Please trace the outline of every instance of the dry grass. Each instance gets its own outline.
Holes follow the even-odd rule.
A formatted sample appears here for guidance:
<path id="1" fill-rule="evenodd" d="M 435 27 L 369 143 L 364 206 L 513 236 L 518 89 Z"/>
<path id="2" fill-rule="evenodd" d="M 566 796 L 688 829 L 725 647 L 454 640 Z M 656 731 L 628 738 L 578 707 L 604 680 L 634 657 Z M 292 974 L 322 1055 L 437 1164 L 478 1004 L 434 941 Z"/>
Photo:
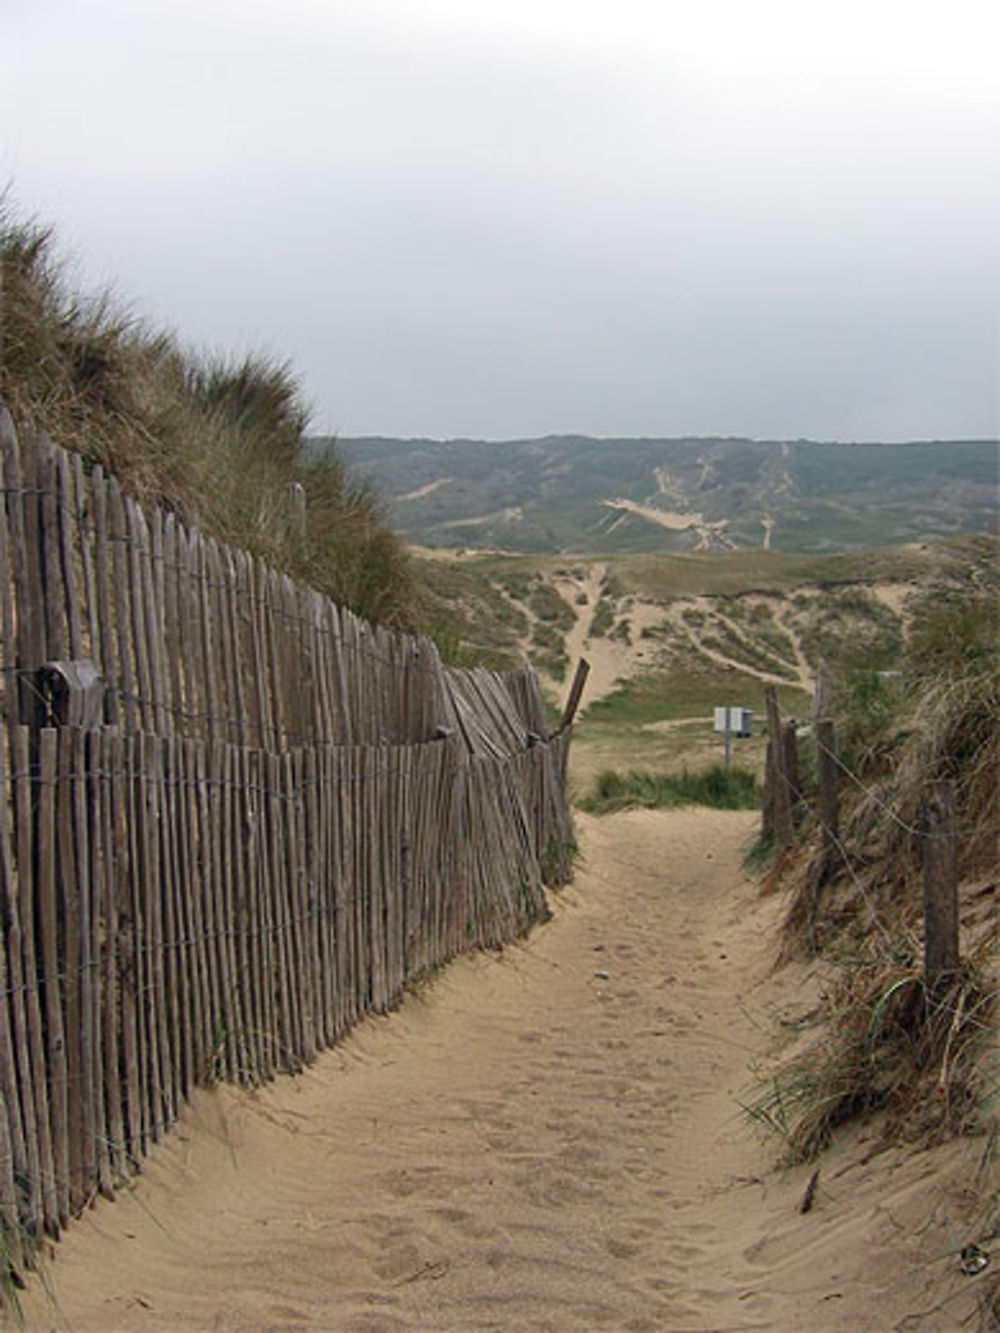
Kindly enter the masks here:
<path id="1" fill-rule="evenodd" d="M 959 1134 L 978 1132 L 990 1112 L 988 1076 L 981 1057 L 991 1035 L 996 996 L 986 980 L 986 959 L 977 956 L 933 996 L 928 995 L 916 959 L 901 946 L 896 958 L 881 944 L 840 963 L 836 981 L 825 999 L 825 1035 L 782 1068 L 762 1079 L 756 1097 L 744 1108 L 753 1119 L 782 1135 L 790 1163 L 812 1160 L 827 1147 L 838 1126 L 876 1111 L 883 1112 L 881 1126 L 884 1140 L 928 1146 Z"/>
<path id="2" fill-rule="evenodd" d="M 189 524 L 250 551 L 371 619 L 406 625 L 413 619 L 413 585 L 405 549 L 384 523 L 372 492 L 353 483 L 337 457 L 309 458 L 302 449 L 308 415 L 295 377 L 287 365 L 262 356 L 233 361 L 187 352 L 173 336 L 149 328 L 108 295 L 81 296 L 73 290 L 49 229 L 20 217 L 6 198 L 0 200 L 0 395 L 21 431 L 41 432 L 117 476 L 125 488 L 140 500 L 173 509 Z M 305 494 L 305 524 L 295 520 L 288 494 L 297 485 Z"/>
<path id="3" fill-rule="evenodd" d="M 851 921 L 882 922 L 882 929 L 914 930 L 920 918 L 925 837 L 924 810 L 929 784 L 943 779 L 952 782 L 956 809 L 958 874 L 960 882 L 973 883 L 1000 877 L 1000 671 L 1000 602 L 975 590 L 929 606 L 915 619 L 900 670 L 889 680 L 869 665 L 850 661 L 841 669 L 835 690 L 836 762 L 840 771 L 841 812 L 838 849 L 832 860 L 825 858 L 815 817 L 807 818 L 786 876 L 791 892 L 785 935 L 785 952 L 823 950 Z"/>
<path id="4" fill-rule="evenodd" d="M 1000 1127 L 1000 1071 L 995 1058 L 994 1017 L 1000 980 L 997 892 L 1000 887 L 1000 680 L 996 671 L 995 612 L 975 593 L 918 625 L 891 705 L 876 691 L 842 689 L 838 731 L 856 738 L 847 764 L 841 751 L 841 816 L 838 842 L 832 856 L 824 852 L 815 815 L 804 819 L 799 842 L 770 870 L 765 886 L 773 891 L 779 880 L 789 895 L 779 961 L 806 954 L 830 960 L 834 975 L 825 998 L 824 1036 L 762 1080 L 747 1113 L 784 1136 L 789 1158 L 806 1161 L 823 1150 L 839 1125 L 878 1110 L 886 1139 L 928 1145 L 954 1135 L 987 1131 L 992 1145 Z M 928 995 L 922 974 L 924 809 L 929 783 L 950 779 L 955 794 L 962 950 L 962 964 L 939 993 Z"/>

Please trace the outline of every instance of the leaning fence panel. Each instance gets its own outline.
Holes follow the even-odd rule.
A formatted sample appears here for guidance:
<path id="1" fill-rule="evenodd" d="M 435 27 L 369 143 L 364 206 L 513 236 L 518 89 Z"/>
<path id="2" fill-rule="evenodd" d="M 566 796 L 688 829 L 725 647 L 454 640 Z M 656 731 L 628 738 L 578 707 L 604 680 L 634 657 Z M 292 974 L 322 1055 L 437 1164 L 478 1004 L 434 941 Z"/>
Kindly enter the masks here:
<path id="1" fill-rule="evenodd" d="M 429 640 L 371 626 L 244 552 L 231 551 L 158 510 L 147 514 L 108 477 L 43 439 L 21 438 L 0 408 L 4 501 L 0 505 L 0 945 L 0 1222 L 17 1254 L 25 1235 L 56 1234 L 98 1191 L 111 1196 L 179 1116 L 192 1088 L 224 1078 L 255 1084 L 303 1067 L 366 1013 L 394 1007 L 409 983 L 465 949 L 503 943 L 547 915 L 543 884 L 567 879 L 574 836 L 564 791 L 568 731 L 548 737 L 537 680 L 528 668 L 504 675 L 445 669 Z"/>

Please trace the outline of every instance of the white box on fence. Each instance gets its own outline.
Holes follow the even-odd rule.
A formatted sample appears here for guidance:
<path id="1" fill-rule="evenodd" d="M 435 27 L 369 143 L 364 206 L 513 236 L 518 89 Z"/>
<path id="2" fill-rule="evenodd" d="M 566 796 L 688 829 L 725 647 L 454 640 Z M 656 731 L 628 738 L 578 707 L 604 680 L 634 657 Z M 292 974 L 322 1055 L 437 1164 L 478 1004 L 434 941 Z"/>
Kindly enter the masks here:
<path id="1" fill-rule="evenodd" d="M 750 737 L 752 726 L 752 710 L 739 707 L 714 707 L 714 731 L 723 733 L 728 730 L 731 735 L 742 738 Z"/>

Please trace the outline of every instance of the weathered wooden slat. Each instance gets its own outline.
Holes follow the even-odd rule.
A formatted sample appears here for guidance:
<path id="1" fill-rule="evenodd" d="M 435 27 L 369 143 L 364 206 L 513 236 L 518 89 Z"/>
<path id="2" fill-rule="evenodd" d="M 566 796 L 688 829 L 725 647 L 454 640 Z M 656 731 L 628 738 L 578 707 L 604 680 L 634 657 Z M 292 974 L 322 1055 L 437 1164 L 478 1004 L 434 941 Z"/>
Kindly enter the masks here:
<path id="1" fill-rule="evenodd" d="M 240 1069 L 234 996 L 235 980 L 232 972 L 229 933 L 230 923 L 227 916 L 224 880 L 224 788 L 226 780 L 226 745 L 220 740 L 211 740 L 207 748 L 208 771 L 207 775 L 209 824 L 207 849 L 209 865 L 206 899 L 211 906 L 214 963 L 218 978 L 217 1050 L 218 1068 L 230 1078 L 236 1078 Z"/>
<path id="2" fill-rule="evenodd" d="M 298 852 L 303 861 L 303 905 L 306 916 L 305 941 L 310 973 L 309 1001 L 312 1024 L 311 1038 L 313 1051 L 326 1048 L 333 1040 L 327 1029 L 327 1008 L 324 981 L 326 962 L 324 943 L 327 920 L 323 890 L 323 864 L 326 848 L 326 832 L 321 822 L 321 810 L 319 753 L 316 746 L 308 746 L 299 757 L 302 790 L 300 824 L 303 842 Z"/>
<path id="3" fill-rule="evenodd" d="M 54 514 L 45 514 L 46 525 L 51 525 L 58 544 L 60 572 L 59 584 L 62 594 L 60 612 L 64 610 L 67 639 L 68 654 L 71 659 L 78 660 L 83 657 L 83 617 L 86 612 L 86 602 L 81 603 L 78 585 L 83 575 L 82 562 L 78 573 L 74 543 L 77 527 L 77 501 L 71 471 L 69 456 L 62 450 L 54 450 L 52 465 Z M 50 657 L 55 660 L 64 656 L 62 651 L 55 651 L 54 646 L 50 648 Z M 47 598 L 52 595 L 47 587 Z"/>
<path id="4" fill-rule="evenodd" d="M 285 753 L 283 767 L 287 837 L 286 841 L 292 971 L 295 987 L 295 1004 L 299 1015 L 297 1051 L 300 1059 L 308 1065 L 316 1056 L 315 1029 L 312 1006 L 311 956 L 307 943 L 310 925 L 307 906 L 304 819 L 304 804 L 302 792 L 302 750 L 296 749 Z"/>
<path id="5" fill-rule="evenodd" d="M 64 1227 L 70 1216 L 70 1154 L 66 1040 L 60 979 L 63 971 L 63 957 L 60 950 L 60 915 L 57 884 L 57 813 L 58 733 L 53 729 L 43 729 L 38 738 L 38 828 L 36 845 L 38 913 L 42 966 L 44 979 L 46 1057 L 49 1079 L 54 1166 L 59 1222 Z"/>
<path id="6" fill-rule="evenodd" d="M 71 456 L 72 484 L 65 489 L 72 494 L 72 508 L 67 525 L 72 555 L 78 562 L 82 581 L 82 607 L 83 635 L 81 643 L 75 648 L 71 645 L 71 653 L 74 658 L 88 658 L 98 664 L 98 668 L 103 672 L 98 615 L 96 576 L 94 565 L 94 532 L 92 491 L 89 479 L 86 475 L 81 454 L 75 453 Z M 72 636 L 72 616 L 70 626 Z"/>
<path id="7" fill-rule="evenodd" d="M 259 960 L 258 986 L 262 1013 L 262 1051 L 264 1076 L 271 1079 L 278 1069 L 280 1041 L 278 1011 L 276 999 L 276 943 L 274 931 L 274 907 L 270 824 L 268 759 L 263 751 L 252 752 L 250 769 L 255 798 L 254 809 L 255 886 L 254 905 L 256 924 L 257 955 Z"/>
<path id="8" fill-rule="evenodd" d="M 248 1047 L 249 1025 L 244 1005 L 245 978 L 241 976 L 238 940 L 239 925 L 236 904 L 236 843 L 241 836 L 236 823 L 236 810 L 234 765 L 235 747 L 224 743 L 219 754 L 222 805 L 221 812 L 222 837 L 221 841 L 220 880 L 222 922 L 222 944 L 228 981 L 229 1010 L 231 1015 L 232 1047 L 235 1062 L 230 1075 L 245 1083 L 252 1082 L 252 1064 Z"/>
<path id="9" fill-rule="evenodd" d="M 80 878 L 76 844 L 77 820 L 78 773 L 75 764 L 74 728 L 63 728 L 58 731 L 57 806 L 58 872 L 53 914 L 58 945 L 58 972 L 46 968 L 47 982 L 54 991 L 61 984 L 63 992 L 63 1015 L 68 1089 L 67 1093 L 69 1161 L 69 1194 L 71 1211 L 78 1212 L 85 1206 L 88 1194 L 85 1176 L 85 1106 L 89 1099 L 89 1088 L 85 1083 L 81 996 L 85 898 Z"/>
<path id="10" fill-rule="evenodd" d="M 120 1063 L 121 1057 L 121 1022 L 117 962 L 118 922 L 117 859 L 121 851 L 116 834 L 115 775 L 121 764 L 120 738 L 116 732 L 99 732 L 94 735 L 95 751 L 98 757 L 100 799 L 99 836 L 95 843 L 95 866 L 99 864 L 101 904 L 97 952 L 100 962 L 101 1041 L 103 1057 L 104 1119 L 107 1151 L 103 1159 L 110 1165 L 112 1189 L 115 1179 L 125 1179 L 127 1172 Z"/>
<path id="11" fill-rule="evenodd" d="M 161 801 L 163 786 L 162 775 L 161 742 L 155 735 L 144 734 L 139 737 L 139 758 L 142 776 L 144 817 L 142 898 L 147 964 L 147 1008 L 151 1081 L 149 1104 L 150 1121 L 149 1131 L 154 1141 L 159 1141 L 168 1126 L 176 1119 L 177 1108 L 174 1102 L 164 960 L 164 890 Z"/>
<path id="12" fill-rule="evenodd" d="M 342 745 L 328 751 L 328 779 L 334 813 L 335 850 L 334 854 L 335 880 L 333 887 L 334 929 L 334 945 L 336 961 L 334 1000 L 335 1004 L 334 1023 L 336 1036 L 341 1036 L 353 1022 L 356 1016 L 355 957 L 356 942 L 355 925 L 353 860 L 350 844 L 350 787 L 347 780 L 349 769 L 349 751 Z"/>
<path id="13" fill-rule="evenodd" d="M 150 555 L 147 528 L 140 509 L 131 498 L 126 497 L 124 503 L 126 533 L 128 545 L 129 607 L 131 614 L 133 643 L 135 650 L 139 713 L 142 719 L 142 729 L 150 733 L 156 732 L 159 720 L 157 710 L 157 690 L 155 680 L 156 644 L 156 627 L 151 586 L 147 586 Z"/>
<path id="14" fill-rule="evenodd" d="M 223 977 L 219 959 L 219 922 L 217 918 L 216 889 L 218 878 L 216 870 L 217 848 L 214 817 L 219 793 L 214 786 L 213 743 L 199 741 L 194 748 L 194 790 L 197 806 L 199 887 L 202 927 L 201 938 L 209 989 L 207 1018 L 208 1044 L 202 1077 L 209 1084 L 225 1076 L 226 1067 L 225 994 Z"/>
<path id="15" fill-rule="evenodd" d="M 176 814 L 178 825 L 176 902 L 177 926 L 181 939 L 179 946 L 184 957 L 183 970 L 186 981 L 186 1011 L 189 1028 L 184 1037 L 185 1079 L 185 1096 L 190 1096 L 190 1089 L 202 1081 L 208 1042 L 206 1027 L 206 981 L 204 972 L 203 929 L 200 919 L 200 884 L 197 849 L 197 810 L 194 795 L 194 776 L 190 741 L 178 736 L 174 743 Z"/>
<path id="16" fill-rule="evenodd" d="M 107 481 L 108 539 L 111 546 L 114 604 L 114 617 L 117 646 L 117 673 L 114 685 L 121 699 L 120 716 L 126 734 L 130 736 L 135 732 L 139 716 L 135 693 L 135 653 L 132 630 L 132 618 L 129 594 L 129 559 L 128 550 L 130 539 L 126 525 L 124 505 L 119 486 L 113 477 Z"/>
<path id="17" fill-rule="evenodd" d="M 0 1097 L 0 1229 L 10 1253 L 6 1266 L 8 1273 L 12 1265 L 20 1265 L 23 1261 L 18 1191 L 15 1180 L 13 1156 L 7 1110 L 4 1101 Z"/>
<path id="18" fill-rule="evenodd" d="M 201 650 L 201 671 L 200 680 L 202 689 L 201 708 L 205 715 L 205 736 L 212 741 L 225 735 L 220 715 L 216 652 L 217 629 L 212 614 L 211 577 L 209 565 L 208 542 L 201 534 L 193 534 L 192 547 L 192 571 L 196 580 L 197 594 L 197 621 Z"/>
<path id="19" fill-rule="evenodd" d="M 200 672 L 202 664 L 202 655 L 199 628 L 200 608 L 196 594 L 192 570 L 192 536 L 179 524 L 176 531 L 175 545 L 178 644 L 173 655 L 180 657 L 181 671 L 181 696 L 178 702 L 178 725 L 182 727 L 184 736 L 189 739 L 202 737 Z"/>
<path id="20" fill-rule="evenodd" d="M 18 699 L 16 629 L 14 602 L 15 585 L 8 547 L 8 524 L 7 513 L 9 497 L 3 496 L 0 500 L 0 705 L 9 728 L 17 727 L 20 712 Z M 5 410 L 0 408 L 0 437 L 7 430 L 13 430 Z"/>
<path id="21" fill-rule="evenodd" d="M 141 510 L 139 511 L 146 540 L 146 553 L 143 565 L 144 592 L 146 603 L 146 628 L 149 638 L 157 734 L 170 737 L 174 732 L 175 716 L 172 704 L 172 675 L 167 655 L 168 636 L 166 606 L 167 585 L 168 581 L 165 559 L 164 511 L 155 508 L 148 524 Z"/>
<path id="22" fill-rule="evenodd" d="M 256 1084 L 265 1077 L 265 1017 L 261 983 L 263 968 L 259 952 L 259 930 L 256 908 L 257 888 L 256 884 L 258 849 L 256 824 L 258 800 L 253 788 L 254 777 L 250 753 L 244 746 L 234 753 L 234 791 L 235 801 L 233 834 L 237 857 L 234 890 L 235 897 L 237 960 L 242 989 L 242 1001 L 247 1040 L 247 1077 Z"/>
<path id="23" fill-rule="evenodd" d="M 33 441 L 34 495 L 27 494 L 26 524 L 29 547 L 35 545 L 30 530 L 37 525 L 37 541 L 41 565 L 45 659 L 57 660 L 64 657 L 66 644 L 64 615 L 66 594 L 60 549 L 59 495 L 57 489 L 57 464 L 56 451 L 46 436 L 39 436 Z M 27 461 L 24 452 L 21 460 Z"/>
<path id="24" fill-rule="evenodd" d="M 14 857 L 12 794 L 8 779 L 6 746 L 0 739 L 0 920 L 5 948 L 0 947 L 0 1059 L 3 1063 L 3 1094 L 23 1128 L 25 1173 L 22 1182 L 21 1217 L 30 1234 L 35 1235 L 42 1225 L 43 1214 L 41 1156 L 36 1104 L 33 1087 L 34 1071 L 26 1008 L 21 911 Z M 9 1101 L 13 1092 L 17 1103 Z"/>
<path id="25" fill-rule="evenodd" d="M 278 1045 L 277 1067 L 286 1072 L 296 1070 L 296 1017 L 292 996 L 291 965 L 289 955 L 289 930 L 285 880 L 284 823 L 280 755 L 273 754 L 266 757 L 270 866 L 271 921 L 274 944 L 275 968 L 274 974 Z"/>
<path id="26" fill-rule="evenodd" d="M 116 730 L 110 734 L 110 762 L 113 875 L 111 890 L 114 922 L 115 985 L 118 995 L 121 1053 L 124 1078 L 121 1140 L 112 1139 L 118 1167 L 135 1168 L 143 1152 L 143 1109 L 139 1008 L 140 992 L 138 933 L 133 892 L 135 823 L 134 812 L 133 745 Z"/>
<path id="27" fill-rule="evenodd" d="M 35 916 L 41 881 L 38 876 L 39 864 L 35 858 L 35 805 L 31 766 L 30 734 L 28 727 L 14 726 L 10 731 L 17 841 L 17 872 L 25 988 L 25 1004 L 31 1052 L 31 1079 L 39 1144 L 43 1225 L 50 1236 L 59 1237 L 60 1223 L 53 1154 L 48 1087 L 49 1079 L 39 978 L 43 971 L 37 943 Z"/>
<path id="28" fill-rule="evenodd" d="M 180 874 L 181 819 L 178 798 L 177 753 L 172 735 L 160 742 L 161 771 L 159 781 L 161 830 L 163 962 L 166 997 L 166 1017 L 170 1059 L 170 1084 L 173 1115 L 177 1117 L 190 1092 L 192 1059 L 191 1042 L 193 1023 L 190 1008 L 190 989 L 182 917 Z"/>
<path id="29" fill-rule="evenodd" d="M 106 1084 L 106 1027 L 115 1025 L 115 1012 L 104 1007 L 105 943 L 108 937 L 105 882 L 110 862 L 109 848 L 105 839 L 107 793 L 102 732 L 91 729 L 82 736 L 82 754 L 85 772 L 85 810 L 88 823 L 87 839 L 90 854 L 88 867 L 89 911 L 88 965 L 83 980 L 82 1002 L 85 1006 L 84 1034 L 89 1034 L 90 1087 L 93 1112 L 91 1161 L 96 1173 L 96 1185 L 105 1198 L 114 1198 L 114 1188 L 105 1098 Z"/>
<path id="30" fill-rule="evenodd" d="M 18 439 L 12 431 L 3 435 L 4 466 L 15 592 L 17 644 L 15 661 L 18 685 L 17 714 L 20 720 L 37 726 L 45 721 L 36 679 L 38 670 L 47 659 L 47 619 L 38 508 L 37 447 L 20 448 Z"/>
<path id="31" fill-rule="evenodd" d="M 118 665 L 119 640 L 115 633 L 113 608 L 116 604 L 112 585 L 113 559 L 109 545 L 108 488 L 101 467 L 97 465 L 91 477 L 94 562 L 94 580 L 96 611 L 96 629 L 95 658 L 107 684 L 105 695 L 105 716 L 109 725 L 117 727 L 121 714 L 121 675 Z"/>
<path id="32" fill-rule="evenodd" d="M 254 693 L 247 688 L 246 658 L 240 602 L 239 563 L 229 548 L 220 548 L 220 567 L 226 590 L 224 607 L 226 648 L 230 666 L 230 704 L 235 720 L 233 740 L 241 746 L 260 743 L 259 733 L 255 734 L 252 725 L 253 719 L 249 712 L 249 697 Z"/>

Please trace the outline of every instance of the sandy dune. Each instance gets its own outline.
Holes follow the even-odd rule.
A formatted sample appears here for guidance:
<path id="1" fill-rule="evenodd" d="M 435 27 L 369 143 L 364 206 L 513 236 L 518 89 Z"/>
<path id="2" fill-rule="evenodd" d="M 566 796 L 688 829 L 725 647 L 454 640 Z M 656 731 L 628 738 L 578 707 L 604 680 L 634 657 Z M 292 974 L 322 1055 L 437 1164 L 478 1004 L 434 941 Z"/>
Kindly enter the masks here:
<path id="1" fill-rule="evenodd" d="M 557 903 L 554 919 L 520 947 L 459 960 L 388 1019 L 369 1021 L 307 1073 L 250 1095 L 225 1088 L 199 1097 L 180 1129 L 154 1153 L 140 1182 L 115 1204 L 100 1203 L 71 1228 L 47 1271 L 48 1295 L 34 1279 L 27 1302 L 28 1326 L 36 1329 L 342 1330 L 346 1333 L 453 1330 L 852 1330 L 890 1330 L 910 1310 L 932 1309 L 929 1321 L 904 1324 L 907 1329 L 951 1329 L 968 1304 L 939 1305 L 927 1292 L 940 1275 L 960 1204 L 940 1188 L 941 1158 L 883 1155 L 865 1170 L 863 1134 L 825 1161 L 816 1206 L 806 1217 L 797 1212 L 809 1171 L 773 1172 L 776 1145 L 755 1139 L 737 1111 L 751 1064 L 773 1049 L 774 1016 L 796 1017 L 815 997 L 800 971 L 770 971 L 778 900 L 760 898 L 739 872 L 740 853 L 755 816 L 695 810 L 583 820 L 587 863 Z"/>

